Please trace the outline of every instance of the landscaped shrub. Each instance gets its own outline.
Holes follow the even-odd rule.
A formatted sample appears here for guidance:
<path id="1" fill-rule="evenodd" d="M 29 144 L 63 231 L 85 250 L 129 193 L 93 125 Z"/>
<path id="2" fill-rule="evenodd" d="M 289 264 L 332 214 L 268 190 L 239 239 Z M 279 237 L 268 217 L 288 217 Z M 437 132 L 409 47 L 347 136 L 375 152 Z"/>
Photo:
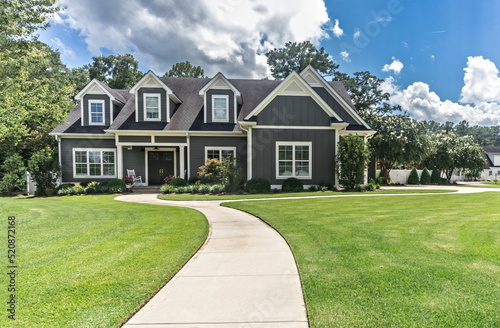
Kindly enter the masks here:
<path id="1" fill-rule="evenodd" d="M 253 178 L 246 182 L 246 190 L 250 193 L 252 194 L 257 193 L 265 193 L 270 192 L 270 183 L 267 179 L 263 178 Z"/>
<path id="2" fill-rule="evenodd" d="M 198 192 L 201 194 L 208 194 L 210 191 L 210 186 L 205 184 L 199 184 Z"/>
<path id="3" fill-rule="evenodd" d="M 31 174 L 32 178 L 36 185 L 36 195 L 45 195 L 47 190 L 55 189 L 57 179 L 60 168 L 57 157 L 53 151 L 50 147 L 46 147 L 34 153 L 31 158 L 28 162 L 28 169 Z"/>
<path id="4" fill-rule="evenodd" d="M 303 191 L 303 182 L 300 180 L 296 178 L 289 178 L 285 180 L 282 185 L 282 191 L 287 192 L 299 192 Z"/>
<path id="5" fill-rule="evenodd" d="M 117 192 L 122 192 L 126 190 L 126 185 L 124 181 L 120 179 L 111 179 L 107 184 L 108 187 L 110 192 L 114 193 Z"/>
<path id="6" fill-rule="evenodd" d="M 420 180 L 420 184 L 425 185 L 429 185 L 431 182 L 431 177 L 427 168 L 424 168 L 421 175 Z"/>
<path id="7" fill-rule="evenodd" d="M 243 183 L 244 175 L 241 169 L 237 166 L 236 162 L 232 156 L 224 159 L 221 164 L 220 169 L 221 180 L 225 187 L 225 190 L 229 192 L 233 192 L 237 191 L 241 189 Z"/>
<path id="8" fill-rule="evenodd" d="M 434 184 L 440 184 L 441 180 L 441 175 L 439 170 L 435 168 L 432 170 L 431 179 L 431 183 Z"/>
<path id="9" fill-rule="evenodd" d="M 318 186 L 312 185 L 310 186 L 309 186 L 308 190 L 312 192 L 318 191 Z"/>
<path id="10" fill-rule="evenodd" d="M 220 174 L 221 163 L 216 159 L 208 159 L 205 165 L 199 167 L 199 169 L 198 174 L 201 182 L 204 183 L 216 183 L 220 182 L 221 179 Z"/>
<path id="11" fill-rule="evenodd" d="M 191 185 L 198 183 L 200 181 L 198 176 L 193 176 L 188 179 L 188 184 Z"/>
<path id="12" fill-rule="evenodd" d="M 186 181 L 182 178 L 173 178 L 175 179 L 171 180 L 170 185 L 176 187 L 182 187 L 186 186 Z"/>
<path id="13" fill-rule="evenodd" d="M 164 194 L 174 193 L 176 188 L 173 186 L 168 184 L 164 184 L 160 189 L 160 191 Z"/>
<path id="14" fill-rule="evenodd" d="M 415 185 L 419 184 L 419 178 L 418 173 L 416 169 L 417 168 L 413 168 L 410 173 L 409 177 L 408 178 L 407 184 L 411 185 Z"/>
<path id="15" fill-rule="evenodd" d="M 171 175 L 170 175 L 164 178 L 164 184 L 168 185 L 168 184 L 172 183 L 171 182 L 175 177 Z"/>
<path id="16" fill-rule="evenodd" d="M 23 162 L 22 158 L 19 154 L 15 154 L 6 158 L 1 168 L 3 173 L 3 177 L 0 183 L 0 191 L 2 192 L 11 193 L 15 191 L 22 191 L 26 190 L 26 179 L 25 175 L 26 169 Z"/>
<path id="17" fill-rule="evenodd" d="M 338 145 L 338 153 L 336 157 L 336 164 L 335 169 L 341 185 L 346 189 L 353 189 L 358 184 L 363 183 L 365 170 L 368 166 L 370 152 L 368 143 L 364 142 L 363 138 L 350 134 L 349 135 L 342 137 Z"/>
<path id="18" fill-rule="evenodd" d="M 333 184 L 325 183 L 321 183 L 319 186 L 318 190 L 325 191 L 335 191 L 336 189 L 336 188 Z"/>
<path id="19" fill-rule="evenodd" d="M 57 187 L 57 190 L 65 189 L 70 188 L 76 185 L 72 183 L 65 183 L 67 184 L 62 184 Z"/>
<path id="20" fill-rule="evenodd" d="M 224 192 L 224 185 L 220 184 L 215 184 L 210 187 L 210 193 L 213 194 L 219 194 L 223 192 Z"/>
<path id="21" fill-rule="evenodd" d="M 73 195 L 78 195 L 85 194 L 85 189 L 83 187 L 79 186 L 75 186 L 70 188 L 70 194 Z"/>
<path id="22" fill-rule="evenodd" d="M 90 182 L 93 182 L 90 180 L 83 180 L 85 181 L 81 181 L 79 184 L 80 186 L 86 188 Z"/>
<path id="23" fill-rule="evenodd" d="M 174 191 L 176 194 L 189 193 L 190 191 L 191 190 L 187 187 L 185 186 L 180 186 L 176 187 L 173 188 L 175 188 Z"/>
<path id="24" fill-rule="evenodd" d="M 383 179 L 379 178 L 374 179 L 370 178 L 369 180 L 369 184 L 373 185 L 374 189 L 380 189 L 381 180 Z"/>
<path id="25" fill-rule="evenodd" d="M 88 183 L 85 189 L 85 193 L 88 194 L 95 194 L 101 192 L 98 182 L 94 181 L 93 181 L 89 183 Z M 79 185 L 83 187 L 85 187 L 81 185 L 81 184 Z"/>

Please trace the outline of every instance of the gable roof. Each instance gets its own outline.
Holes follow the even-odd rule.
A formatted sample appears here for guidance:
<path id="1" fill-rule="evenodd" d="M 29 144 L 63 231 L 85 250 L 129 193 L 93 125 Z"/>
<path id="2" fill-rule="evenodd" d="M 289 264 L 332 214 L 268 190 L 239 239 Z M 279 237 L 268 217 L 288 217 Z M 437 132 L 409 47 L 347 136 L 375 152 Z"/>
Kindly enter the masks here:
<path id="1" fill-rule="evenodd" d="M 220 79 L 221 80 L 232 90 L 239 101 L 237 102 L 241 102 L 241 94 L 239 90 L 220 72 L 219 71 L 199 92 L 199 96 L 204 96 L 207 90 L 214 86 L 216 86 L 216 82 Z"/>
<path id="2" fill-rule="evenodd" d="M 140 86 L 147 80 L 151 78 L 152 79 L 158 83 L 162 88 L 166 90 L 168 94 L 172 97 L 175 102 L 180 102 L 180 100 L 174 92 L 152 71 L 150 69 L 130 90 L 129 92 L 133 94 L 135 94 L 135 93 Z"/>
<path id="3" fill-rule="evenodd" d="M 75 97 L 75 100 L 80 101 L 85 94 L 92 88 L 90 87 L 97 85 L 99 89 L 101 89 L 105 94 L 109 96 L 112 101 L 117 101 L 123 104 L 127 101 L 127 100 L 120 91 L 124 91 L 122 90 L 116 89 L 112 89 L 105 84 L 100 81 L 96 79 L 94 79 L 86 85 Z"/>
<path id="4" fill-rule="evenodd" d="M 494 165 L 493 158 L 493 156 L 500 156 L 500 146 L 482 146 L 485 152 L 484 156 L 486 161 L 484 169 L 488 169 L 492 167 L 498 167 Z"/>

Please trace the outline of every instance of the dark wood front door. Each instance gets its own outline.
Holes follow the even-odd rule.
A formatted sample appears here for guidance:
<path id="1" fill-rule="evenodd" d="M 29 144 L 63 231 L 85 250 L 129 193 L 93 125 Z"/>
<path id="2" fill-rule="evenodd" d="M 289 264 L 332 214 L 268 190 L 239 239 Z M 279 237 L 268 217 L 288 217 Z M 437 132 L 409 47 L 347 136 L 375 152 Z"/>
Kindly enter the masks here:
<path id="1" fill-rule="evenodd" d="M 174 151 L 148 151 L 148 185 L 164 185 L 164 178 L 174 174 Z"/>

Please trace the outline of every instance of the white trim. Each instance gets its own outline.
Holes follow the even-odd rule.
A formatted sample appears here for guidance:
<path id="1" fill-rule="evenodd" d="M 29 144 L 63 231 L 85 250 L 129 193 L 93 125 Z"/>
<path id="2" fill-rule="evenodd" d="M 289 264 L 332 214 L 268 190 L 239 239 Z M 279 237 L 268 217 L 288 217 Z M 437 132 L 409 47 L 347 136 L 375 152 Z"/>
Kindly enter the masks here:
<path id="1" fill-rule="evenodd" d="M 85 179 L 96 178 L 116 178 L 117 174 L 117 163 L 116 148 L 73 148 L 72 151 L 73 177 L 74 179 L 81 178 Z M 93 176 L 89 175 L 90 169 L 89 155 L 88 154 L 90 152 L 96 152 L 101 151 L 101 176 Z M 76 168 L 75 153 L 78 152 L 87 152 L 87 171 L 87 175 L 83 176 L 81 175 L 76 175 Z M 102 152 L 114 152 L 114 167 L 115 175 L 103 175 L 103 159 Z"/>
<path id="2" fill-rule="evenodd" d="M 105 100 L 93 99 L 88 99 L 88 124 L 94 126 L 102 126 L 106 125 L 105 122 L 106 117 L 105 116 Z M 98 103 L 102 105 L 102 123 L 92 123 L 91 118 L 92 118 L 91 113 L 91 104 L 94 103 Z"/>
<path id="3" fill-rule="evenodd" d="M 258 125 L 253 127 L 253 128 L 258 129 L 285 129 L 304 130 L 331 130 L 334 129 L 330 126 L 326 127 L 327 126 L 288 126 L 268 125 Z"/>
<path id="4" fill-rule="evenodd" d="M 114 100 L 119 102 L 122 103 L 122 102 L 118 100 L 101 85 L 101 82 L 96 79 L 94 79 L 86 85 L 75 97 L 76 102 L 77 101 L 80 101 L 84 95 L 85 95 L 92 85 L 97 85 L 105 94 L 109 96 L 111 100 Z"/>
<path id="5" fill-rule="evenodd" d="M 340 131 L 335 131 L 335 150 L 334 152 L 335 156 L 335 160 L 338 155 L 338 144 L 340 140 Z M 337 173 L 335 170 L 335 179 L 334 184 L 335 182 L 335 186 L 337 189 L 337 191 L 340 187 L 339 182 L 339 178 Z M 336 165 L 336 161 L 335 161 L 335 165 Z"/>
<path id="6" fill-rule="evenodd" d="M 312 179 L 312 142 L 308 142 L 280 141 L 276 141 L 275 149 L 276 157 L 275 167 L 276 169 L 275 175 L 277 180 L 282 180 L 290 178 L 295 178 L 305 180 Z M 309 176 L 295 176 L 295 147 L 297 146 L 309 146 L 309 160 L 308 158 L 309 166 Z M 279 146 L 293 146 L 292 155 L 292 176 L 279 176 Z"/>
<path id="7" fill-rule="evenodd" d="M 139 110 L 138 105 L 138 95 L 134 95 L 135 105 L 135 122 L 139 122 L 138 114 Z"/>
<path id="8" fill-rule="evenodd" d="M 189 179 L 191 176 L 190 168 L 191 164 L 190 157 L 190 138 L 189 134 L 186 134 L 187 148 L 187 166 L 188 164 L 187 171 L 187 178 Z"/>
<path id="9" fill-rule="evenodd" d="M 237 108 L 238 106 L 236 94 L 234 94 L 234 118 L 233 123 L 237 123 Z"/>
<path id="10" fill-rule="evenodd" d="M 237 147 L 229 147 L 211 146 L 205 146 L 205 164 L 208 158 L 208 151 L 211 150 L 215 150 L 219 151 L 219 157 L 221 161 L 222 159 L 222 151 L 225 150 L 233 151 L 235 159 L 237 157 L 236 148 Z"/>
<path id="11" fill-rule="evenodd" d="M 173 151 L 174 153 L 174 176 L 177 177 L 177 165 L 176 161 L 177 157 L 177 153 L 176 148 L 172 148 L 158 147 L 160 149 L 153 149 L 156 147 L 146 147 L 145 150 L 145 184 L 143 185 L 147 186 L 149 185 L 149 181 L 148 154 L 151 151 L 156 151 L 160 152 L 169 151 Z"/>
<path id="12" fill-rule="evenodd" d="M 338 133 L 342 136 L 352 134 L 360 136 L 366 136 L 370 137 L 377 133 L 375 132 L 377 131 L 369 131 L 361 130 L 363 131 L 353 130 L 343 130 Z"/>
<path id="13" fill-rule="evenodd" d="M 111 134 L 76 134 L 56 133 L 49 133 L 49 135 L 50 135 L 62 138 L 72 138 L 91 139 L 115 139 L 115 135 Z"/>
<path id="14" fill-rule="evenodd" d="M 302 76 L 309 72 L 316 76 L 318 80 L 319 80 L 334 99 L 355 119 L 357 123 L 365 126 L 366 128 L 371 129 L 365 121 L 361 118 L 357 112 L 350 107 L 347 103 L 333 87 L 309 64 L 300 74 Z"/>
<path id="15" fill-rule="evenodd" d="M 241 94 L 239 90 L 232 84 L 229 81 L 220 71 L 199 91 L 199 95 L 204 97 L 206 93 L 211 87 L 219 78 L 223 80 L 223 82 L 227 84 L 230 89 L 234 92 L 236 97 L 241 97 Z"/>
<path id="16" fill-rule="evenodd" d="M 57 136 L 55 136 L 55 138 L 58 143 L 58 159 L 60 168 L 62 169 L 62 161 L 61 144 L 61 138 Z M 62 180 L 62 177 L 61 178 Z"/>
<path id="17" fill-rule="evenodd" d="M 188 131 L 184 130 L 172 131 L 167 131 L 141 130 L 103 130 L 106 132 L 119 135 L 147 135 L 170 136 L 186 136 L 187 134 L 195 136 L 231 136 L 240 137 L 245 136 L 245 133 L 238 131 Z"/>
<path id="18" fill-rule="evenodd" d="M 123 178 L 123 150 L 122 146 L 117 146 L 117 152 L 118 170 L 118 178 Z"/>
<path id="19" fill-rule="evenodd" d="M 180 170 L 179 168 L 181 178 L 185 179 L 185 173 L 184 175 L 185 167 L 185 155 L 184 146 L 180 146 L 179 149 L 179 162 Z"/>
<path id="20" fill-rule="evenodd" d="M 141 147 L 150 146 L 157 146 L 170 147 L 185 146 L 188 144 L 184 143 L 156 143 L 146 142 L 142 143 L 138 142 L 117 142 L 116 145 L 125 146 L 143 146 Z"/>
<path id="21" fill-rule="evenodd" d="M 229 122 L 229 96 L 227 95 L 212 95 L 211 97 L 212 107 L 212 111 L 211 109 L 212 115 L 212 122 Z M 225 99 L 226 101 L 226 119 L 216 119 L 215 116 L 215 107 L 214 109 L 215 99 L 218 98 Z"/>
<path id="22" fill-rule="evenodd" d="M 283 93 L 283 89 L 284 90 L 293 82 L 297 83 L 301 86 L 306 89 L 303 93 L 292 93 L 288 92 L 284 93 L 285 95 L 300 96 L 310 96 L 325 112 L 329 117 L 333 117 L 342 122 L 343 121 L 340 117 L 311 87 L 300 75 L 293 71 L 290 75 L 277 86 L 272 92 L 245 117 L 245 120 L 249 120 L 253 116 L 257 115 L 277 96 Z"/>
<path id="23" fill-rule="evenodd" d="M 154 72 L 150 70 L 128 91 L 130 92 L 128 93 L 135 94 L 142 84 L 145 81 L 150 77 L 152 77 L 160 86 L 162 88 L 167 91 L 167 98 L 173 98 L 172 100 L 177 103 L 180 103 L 181 101 L 173 92 L 169 87 L 158 78 Z"/>
<path id="24" fill-rule="evenodd" d="M 161 122 L 162 117 L 161 108 L 161 102 L 162 98 L 160 93 L 143 93 L 143 120 L 146 122 Z M 157 97 L 158 99 L 158 118 L 147 118 L 147 114 L 146 97 Z"/>
<path id="25" fill-rule="evenodd" d="M 248 128 L 247 137 L 247 180 L 250 180 L 252 177 L 252 161 L 253 163 L 252 156 L 252 128 L 250 127 Z"/>

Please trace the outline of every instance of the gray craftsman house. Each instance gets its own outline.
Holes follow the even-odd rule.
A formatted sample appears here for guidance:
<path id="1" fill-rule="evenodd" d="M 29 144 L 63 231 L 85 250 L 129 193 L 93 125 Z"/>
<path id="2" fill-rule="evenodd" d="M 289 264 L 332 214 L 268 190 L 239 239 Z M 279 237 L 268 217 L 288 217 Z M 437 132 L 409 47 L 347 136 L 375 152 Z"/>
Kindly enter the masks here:
<path id="1" fill-rule="evenodd" d="M 273 187 L 279 187 L 286 178 L 293 177 L 303 180 L 305 186 L 323 183 L 335 183 L 334 162 L 339 137 L 350 132 L 367 138 L 375 133 L 358 114 L 341 82 L 328 82 L 310 66 L 300 73 L 294 72 L 283 80 L 228 79 L 220 72 L 212 78 L 181 78 L 159 77 L 150 71 L 130 90 L 115 90 L 96 80 L 91 81 L 75 98 L 78 102 L 63 122 L 52 131 L 59 144 L 59 158 L 62 169 L 62 182 L 99 181 L 125 177 L 128 170 L 135 170 L 136 176 L 141 176 L 143 185 L 161 185 L 165 177 L 170 175 L 187 179 L 197 175 L 198 169 L 207 159 L 233 156 L 248 178 L 259 177 L 268 179 Z"/>

